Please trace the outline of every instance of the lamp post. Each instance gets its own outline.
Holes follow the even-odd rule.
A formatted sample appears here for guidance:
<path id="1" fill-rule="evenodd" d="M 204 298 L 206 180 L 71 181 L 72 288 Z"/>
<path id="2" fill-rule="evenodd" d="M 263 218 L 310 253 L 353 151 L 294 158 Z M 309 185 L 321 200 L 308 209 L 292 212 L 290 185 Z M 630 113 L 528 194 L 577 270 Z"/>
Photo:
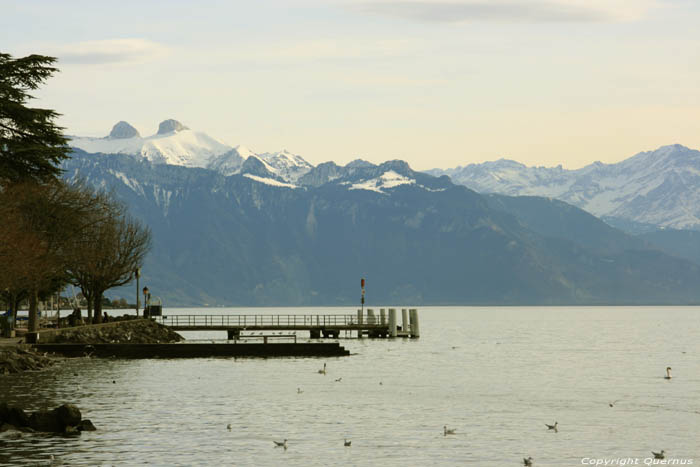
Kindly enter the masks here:
<path id="1" fill-rule="evenodd" d="M 139 314 L 140 303 L 139 286 L 139 280 L 141 271 L 138 267 L 134 272 L 136 279 L 136 315 L 138 318 Z"/>
<path id="2" fill-rule="evenodd" d="M 148 287 L 145 286 L 143 289 L 144 299 L 144 318 L 146 315 L 146 310 L 148 309 L 150 300 L 150 295 Z"/>

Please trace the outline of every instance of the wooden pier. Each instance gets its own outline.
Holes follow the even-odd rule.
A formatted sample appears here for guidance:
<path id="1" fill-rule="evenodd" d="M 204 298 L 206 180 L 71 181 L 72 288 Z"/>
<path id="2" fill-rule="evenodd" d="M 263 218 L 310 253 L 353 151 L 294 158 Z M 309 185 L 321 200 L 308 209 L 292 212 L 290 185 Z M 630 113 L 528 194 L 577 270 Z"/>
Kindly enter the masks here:
<path id="1" fill-rule="evenodd" d="M 398 324 L 396 308 L 381 308 L 376 316 L 373 309 L 358 310 L 356 314 L 322 314 L 236 315 L 168 315 L 151 317 L 156 321 L 176 331 L 226 331 L 229 339 L 238 339 L 244 332 L 277 331 L 308 331 L 311 338 L 367 337 L 374 338 L 388 338 L 403 337 L 418 338 L 420 334 L 417 309 L 401 309 L 401 325 Z"/>

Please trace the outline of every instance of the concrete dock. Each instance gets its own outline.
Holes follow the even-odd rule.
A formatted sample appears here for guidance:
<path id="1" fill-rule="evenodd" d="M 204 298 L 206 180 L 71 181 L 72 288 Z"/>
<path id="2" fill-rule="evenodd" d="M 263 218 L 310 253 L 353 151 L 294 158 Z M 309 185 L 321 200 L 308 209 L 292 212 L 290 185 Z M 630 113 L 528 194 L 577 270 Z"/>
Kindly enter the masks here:
<path id="1" fill-rule="evenodd" d="M 82 357 L 87 356 L 125 358 L 197 358 L 220 357 L 318 357 L 341 356 L 349 355 L 349 351 L 336 342 L 298 343 L 288 342 L 270 343 L 256 342 L 250 343 L 186 343 L 164 344 L 37 344 L 33 346 L 37 351 L 54 353 L 68 357 Z"/>

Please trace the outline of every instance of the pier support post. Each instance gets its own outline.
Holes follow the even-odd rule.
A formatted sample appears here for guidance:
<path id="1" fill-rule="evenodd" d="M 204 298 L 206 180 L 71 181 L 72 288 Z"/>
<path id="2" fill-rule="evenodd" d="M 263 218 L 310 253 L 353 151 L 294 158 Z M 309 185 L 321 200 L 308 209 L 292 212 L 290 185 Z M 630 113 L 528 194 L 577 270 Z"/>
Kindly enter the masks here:
<path id="1" fill-rule="evenodd" d="M 368 309 L 367 312 L 367 324 L 376 324 L 376 320 L 375 316 L 374 311 L 373 309 Z"/>
<path id="2" fill-rule="evenodd" d="M 234 340 L 240 338 L 240 329 L 228 329 L 227 332 L 227 339 L 230 340 Z"/>
<path id="3" fill-rule="evenodd" d="M 311 329 L 309 330 L 310 334 L 310 338 L 313 339 L 319 339 L 321 336 L 321 331 L 318 329 Z"/>
<path id="4" fill-rule="evenodd" d="M 361 309 L 358 309 L 357 312 L 357 324 L 360 326 L 363 324 L 363 313 Z M 357 332 L 358 332 L 358 338 L 361 338 L 362 336 L 362 331 L 361 327 L 360 327 Z"/>
<path id="5" fill-rule="evenodd" d="M 388 320 L 389 324 L 388 325 L 389 329 L 388 330 L 390 339 L 391 338 L 395 338 L 397 335 L 397 322 L 396 309 L 390 308 L 389 309 Z"/>
<path id="6" fill-rule="evenodd" d="M 380 323 L 381 325 L 385 325 L 386 323 L 386 313 L 384 308 L 381 308 L 380 311 Z"/>
<path id="7" fill-rule="evenodd" d="M 420 336 L 419 322 L 418 317 L 418 313 L 417 309 L 410 309 L 410 324 L 411 338 L 419 338 Z"/>
<path id="8" fill-rule="evenodd" d="M 403 333 L 408 333 L 409 331 L 409 325 L 407 309 L 403 309 L 401 310 L 402 314 L 402 328 L 401 328 Z M 408 334 L 403 334 L 406 335 Z"/>

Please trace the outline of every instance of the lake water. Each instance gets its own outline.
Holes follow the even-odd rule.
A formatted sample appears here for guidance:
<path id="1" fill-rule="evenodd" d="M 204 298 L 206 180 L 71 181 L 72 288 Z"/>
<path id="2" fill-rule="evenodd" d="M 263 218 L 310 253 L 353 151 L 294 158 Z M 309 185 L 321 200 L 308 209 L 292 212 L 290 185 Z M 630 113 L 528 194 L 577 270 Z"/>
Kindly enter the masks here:
<path id="1" fill-rule="evenodd" d="M 352 356 L 333 358 L 134 360 L 71 359 L 46 371 L 0 377 L 1 400 L 32 410 L 72 402 L 99 428 L 76 438 L 12 432 L 0 433 L 0 465 L 48 465 L 51 454 L 55 465 L 287 465 L 310 466 L 345 465 L 444 465 L 515 466 L 531 455 L 535 465 L 574 466 L 597 459 L 636 458 L 642 466 L 652 451 L 665 450 L 668 458 L 700 465 L 700 308 L 696 307 L 435 307 L 420 307 L 421 339 L 340 339 Z M 354 313 L 354 308 L 214 309 L 166 309 L 164 313 Z M 189 338 L 225 338 L 224 333 L 184 333 Z M 274 447 L 273 440 L 288 439 L 288 450 Z M 456 429 L 456 435 L 443 436 L 443 425 Z M 666 366 L 673 367 L 673 380 L 664 380 Z M 559 421 L 558 433 L 546 429 L 545 425 Z M 327 375 L 317 374 L 327 362 Z M 342 445 L 345 438 L 352 441 L 351 448 Z"/>

